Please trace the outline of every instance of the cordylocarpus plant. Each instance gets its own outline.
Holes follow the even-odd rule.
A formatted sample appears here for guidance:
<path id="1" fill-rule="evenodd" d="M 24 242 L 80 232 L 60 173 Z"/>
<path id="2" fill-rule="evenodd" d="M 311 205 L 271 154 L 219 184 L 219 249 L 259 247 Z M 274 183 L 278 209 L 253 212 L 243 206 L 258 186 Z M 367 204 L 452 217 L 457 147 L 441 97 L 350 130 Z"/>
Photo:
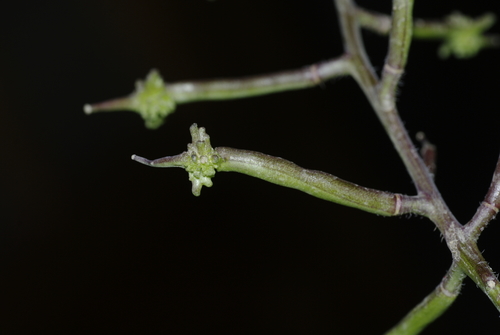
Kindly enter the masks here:
<path id="1" fill-rule="evenodd" d="M 476 245 L 477 240 L 487 225 L 497 214 L 500 208 L 500 161 L 494 173 L 490 188 L 473 217 L 465 224 L 459 222 L 447 206 L 434 181 L 436 148 L 428 141 L 423 133 L 418 133 L 419 151 L 411 140 L 400 118 L 396 104 L 396 92 L 405 68 L 412 39 L 435 39 L 441 42 L 438 52 L 439 57 L 467 58 L 475 56 L 480 50 L 499 45 L 497 37 L 482 34 L 493 25 L 495 18 L 491 13 L 474 19 L 456 11 L 442 20 L 434 21 L 412 18 L 413 0 L 393 0 L 391 16 L 372 12 L 359 7 L 351 0 L 335 0 L 344 44 L 344 53 L 337 58 L 310 65 L 300 69 L 236 79 L 166 83 L 157 71 L 153 70 L 144 81 L 138 81 L 134 92 L 129 96 L 83 107 L 87 114 L 101 111 L 130 110 L 138 112 L 145 121 L 146 127 L 153 129 L 161 126 L 166 118 L 179 104 L 203 100 L 222 100 L 249 97 L 316 86 L 333 78 L 344 76 L 352 76 L 362 89 L 404 164 L 416 188 L 416 195 L 393 193 L 360 186 L 327 173 L 303 168 L 287 160 L 258 152 L 224 147 L 213 147 L 205 129 L 194 124 L 190 128 L 192 140 L 186 151 L 178 155 L 149 160 L 136 155 L 131 156 L 134 161 L 153 167 L 182 167 L 188 172 L 193 194 L 199 196 L 203 186 L 210 187 L 216 172 L 227 171 L 238 172 L 276 184 L 305 192 L 316 197 L 383 216 L 397 216 L 407 214 L 422 216 L 432 221 L 440 232 L 452 255 L 452 265 L 438 286 L 386 334 L 417 334 L 447 310 L 459 294 L 464 279 L 469 277 L 500 312 L 500 282 Z M 367 56 L 360 29 L 367 29 L 388 37 L 389 45 L 385 63 L 378 75 Z"/>

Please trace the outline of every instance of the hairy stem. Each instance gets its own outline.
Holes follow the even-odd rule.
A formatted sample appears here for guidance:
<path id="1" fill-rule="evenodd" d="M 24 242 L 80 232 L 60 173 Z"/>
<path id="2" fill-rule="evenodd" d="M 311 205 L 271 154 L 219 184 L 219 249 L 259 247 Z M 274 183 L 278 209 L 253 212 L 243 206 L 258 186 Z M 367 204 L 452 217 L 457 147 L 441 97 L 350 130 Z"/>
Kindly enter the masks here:
<path id="1" fill-rule="evenodd" d="M 500 158 L 498 159 L 494 173 L 492 181 L 486 196 L 481 205 L 474 216 L 471 220 L 466 226 L 466 230 L 475 241 L 478 239 L 481 233 L 491 220 L 495 218 L 499 211 L 500 207 Z"/>

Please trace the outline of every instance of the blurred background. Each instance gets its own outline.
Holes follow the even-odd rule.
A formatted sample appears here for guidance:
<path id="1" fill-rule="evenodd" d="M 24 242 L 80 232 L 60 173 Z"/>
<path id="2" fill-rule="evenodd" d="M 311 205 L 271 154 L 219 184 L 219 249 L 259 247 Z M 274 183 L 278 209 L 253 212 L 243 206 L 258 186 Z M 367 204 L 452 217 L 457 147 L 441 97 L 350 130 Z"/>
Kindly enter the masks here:
<path id="1" fill-rule="evenodd" d="M 233 173 L 218 173 L 211 189 L 204 188 L 199 199 L 193 196 L 186 172 L 180 169 L 152 169 L 129 160 L 132 153 L 152 159 L 183 152 L 190 141 L 189 126 L 195 122 L 206 128 L 213 145 L 253 150 L 289 159 L 306 168 L 322 170 L 364 186 L 414 195 L 413 185 L 360 89 L 351 78 L 338 79 L 315 88 L 249 99 L 181 105 L 158 131 L 147 130 L 137 113 L 123 112 L 84 115 L 82 105 L 129 94 L 150 69 L 157 68 L 168 82 L 250 75 L 296 68 L 342 54 L 342 43 L 332 1 L 192 0 L 143 1 L 69 1 L 12 2 L 2 10 L 0 24 L 0 149 L 2 154 L 0 181 L 0 329 L 3 334 L 163 333 L 168 334 L 383 334 L 437 285 L 451 264 L 450 252 L 430 221 L 416 217 L 384 218 L 319 200 L 304 194 Z M 499 153 L 499 50 L 486 50 L 471 60 L 438 59 L 438 43 L 414 41 L 399 94 L 399 110 L 412 137 L 422 130 L 438 148 L 437 185 L 456 216 L 464 224 L 471 218 L 487 190 Z M 500 328 L 499 313 L 468 278 L 462 293 L 450 310 L 426 330 L 425 334 L 488 334 Z M 450 1 L 416 1 L 415 17 L 441 18 L 456 9 L 475 17 L 489 10 L 500 14 L 498 3 L 486 0 Z M 494 220 L 478 242 L 494 270 L 500 270 L 500 226 Z M 386 39 L 366 31 L 366 45 L 375 66 L 381 69 L 387 48 Z M 391 1 L 361 1 L 357 3 L 389 14 Z M 491 30 L 500 33 L 498 24 Z"/>

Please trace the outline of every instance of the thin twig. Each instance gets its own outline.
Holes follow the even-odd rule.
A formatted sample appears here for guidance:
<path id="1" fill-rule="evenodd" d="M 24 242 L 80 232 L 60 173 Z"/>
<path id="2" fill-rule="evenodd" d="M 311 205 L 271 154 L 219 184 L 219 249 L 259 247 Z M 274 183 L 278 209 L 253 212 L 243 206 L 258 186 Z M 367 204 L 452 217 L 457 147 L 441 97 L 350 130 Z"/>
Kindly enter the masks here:
<path id="1" fill-rule="evenodd" d="M 330 79 L 349 74 L 349 60 L 347 56 L 343 56 L 338 58 L 310 65 L 301 69 L 297 69 L 263 75 L 233 79 L 224 79 L 205 81 L 198 81 L 180 82 L 166 85 L 166 88 L 176 103 L 183 103 L 204 100 L 223 100 L 249 97 L 317 86 L 317 85 Z"/>

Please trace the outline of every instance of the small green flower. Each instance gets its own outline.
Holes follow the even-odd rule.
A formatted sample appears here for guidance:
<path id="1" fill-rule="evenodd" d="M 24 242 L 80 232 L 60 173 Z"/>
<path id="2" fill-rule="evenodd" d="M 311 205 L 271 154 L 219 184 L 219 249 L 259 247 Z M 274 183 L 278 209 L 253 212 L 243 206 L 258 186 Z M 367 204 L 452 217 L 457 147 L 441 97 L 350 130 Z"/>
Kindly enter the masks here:
<path id="1" fill-rule="evenodd" d="M 458 12 L 456 12 L 447 17 L 447 21 L 449 32 L 446 37 L 444 42 L 439 49 L 438 53 L 441 58 L 447 58 L 452 54 L 458 58 L 469 58 L 475 56 L 482 48 L 494 46 L 496 42 L 494 38 L 482 34 L 491 27 L 495 21 L 495 16 L 490 13 L 484 15 L 476 19 L 473 19 Z"/>
<path id="2" fill-rule="evenodd" d="M 146 128 L 154 129 L 157 128 L 163 124 L 165 118 L 174 111 L 176 106 L 174 101 L 167 91 L 163 80 L 158 71 L 154 70 L 151 70 L 145 81 L 136 81 L 136 90 L 131 96 L 131 104 L 130 109 L 138 112 L 145 121 Z"/>
<path id="3" fill-rule="evenodd" d="M 206 133 L 205 128 L 198 128 L 197 124 L 193 124 L 190 128 L 192 139 L 192 143 L 188 144 L 188 151 L 175 156 L 169 156 L 153 160 L 149 160 L 133 154 L 132 159 L 143 164 L 154 167 L 183 167 L 189 174 L 189 179 L 192 183 L 192 192 L 195 196 L 199 196 L 203 186 L 210 187 L 214 184 L 211 179 L 215 176 L 216 170 L 224 160 L 210 144 L 210 138 Z"/>
<path id="4" fill-rule="evenodd" d="M 187 152 L 189 159 L 186 164 L 185 168 L 189 175 L 189 180 L 193 183 L 192 191 L 195 196 L 199 196 L 201 191 L 202 186 L 211 187 L 213 184 L 211 178 L 215 176 L 216 171 L 222 159 L 218 153 L 213 148 L 210 143 L 210 138 L 206 133 L 204 127 L 200 128 L 194 123 L 190 128 L 192 139 L 192 143 L 188 144 L 188 152 Z"/>
<path id="5" fill-rule="evenodd" d="M 115 99 L 95 104 L 88 104 L 83 107 L 86 114 L 102 111 L 107 111 L 128 110 L 138 112 L 145 121 L 146 128 L 155 129 L 162 125 L 166 117 L 170 114 L 175 111 L 176 103 L 167 90 L 166 86 L 158 71 L 152 69 L 144 81 L 140 80 L 136 82 L 136 89 L 130 96 Z"/>

